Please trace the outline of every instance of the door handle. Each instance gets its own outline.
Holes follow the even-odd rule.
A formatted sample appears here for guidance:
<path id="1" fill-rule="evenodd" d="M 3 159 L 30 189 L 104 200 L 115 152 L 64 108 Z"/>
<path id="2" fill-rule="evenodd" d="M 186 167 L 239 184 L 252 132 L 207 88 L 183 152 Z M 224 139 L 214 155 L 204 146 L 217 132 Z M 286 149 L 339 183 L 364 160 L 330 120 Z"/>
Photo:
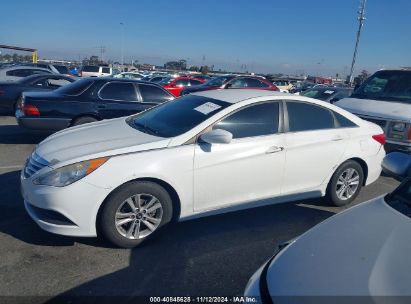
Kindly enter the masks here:
<path id="1" fill-rule="evenodd" d="M 284 148 L 283 147 L 273 146 L 269 148 L 268 149 L 268 150 L 264 153 L 269 154 L 280 152 L 284 150 Z"/>

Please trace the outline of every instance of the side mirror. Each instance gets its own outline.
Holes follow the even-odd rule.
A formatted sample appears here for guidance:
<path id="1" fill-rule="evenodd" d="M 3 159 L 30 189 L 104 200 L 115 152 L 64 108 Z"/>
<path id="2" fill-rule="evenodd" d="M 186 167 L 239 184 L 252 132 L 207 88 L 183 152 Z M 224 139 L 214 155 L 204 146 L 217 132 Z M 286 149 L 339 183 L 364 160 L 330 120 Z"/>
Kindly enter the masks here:
<path id="1" fill-rule="evenodd" d="M 399 181 L 401 181 L 406 178 L 411 176 L 411 157 L 410 155 L 398 152 L 394 152 L 387 154 L 383 160 L 382 165 L 383 172 L 387 175 L 394 178 Z"/>
<path id="2" fill-rule="evenodd" d="M 200 138 L 201 141 L 211 144 L 227 144 L 231 142 L 233 135 L 229 132 L 225 130 L 220 129 L 216 129 L 207 132 L 201 135 Z"/>
<path id="3" fill-rule="evenodd" d="M 341 99 L 339 98 L 332 98 L 330 101 L 331 104 L 333 104 Z"/>

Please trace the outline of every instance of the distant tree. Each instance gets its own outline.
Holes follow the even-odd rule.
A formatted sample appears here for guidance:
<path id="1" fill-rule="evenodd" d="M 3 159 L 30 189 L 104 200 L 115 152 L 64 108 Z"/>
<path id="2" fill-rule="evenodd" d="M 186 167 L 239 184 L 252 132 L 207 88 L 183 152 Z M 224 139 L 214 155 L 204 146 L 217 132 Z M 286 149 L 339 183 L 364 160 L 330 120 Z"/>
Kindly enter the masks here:
<path id="1" fill-rule="evenodd" d="M 195 66 L 190 66 L 189 70 L 192 71 L 198 72 L 199 71 L 199 67 Z"/>
<path id="2" fill-rule="evenodd" d="M 90 56 L 89 63 L 91 65 L 99 65 L 100 63 L 99 57 L 95 55 L 91 55 L 93 56 Z"/>
<path id="3" fill-rule="evenodd" d="M 360 74 L 356 77 L 354 79 L 354 83 L 355 87 L 357 87 L 363 83 L 369 76 L 369 75 L 368 71 L 364 70 L 362 70 Z"/>

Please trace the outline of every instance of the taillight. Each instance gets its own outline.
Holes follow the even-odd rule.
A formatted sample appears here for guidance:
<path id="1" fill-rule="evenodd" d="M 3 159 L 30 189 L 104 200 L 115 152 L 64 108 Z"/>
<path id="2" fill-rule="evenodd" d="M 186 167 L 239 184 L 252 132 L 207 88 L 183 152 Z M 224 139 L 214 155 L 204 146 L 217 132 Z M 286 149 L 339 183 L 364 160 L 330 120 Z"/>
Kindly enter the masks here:
<path id="1" fill-rule="evenodd" d="M 372 137 L 373 139 L 382 145 L 384 145 L 386 142 L 386 138 L 384 133 L 376 135 L 374 135 Z"/>
<path id="2" fill-rule="evenodd" d="M 22 110 L 26 116 L 36 116 L 40 115 L 40 113 L 37 107 L 33 105 L 24 104 L 22 108 Z"/>

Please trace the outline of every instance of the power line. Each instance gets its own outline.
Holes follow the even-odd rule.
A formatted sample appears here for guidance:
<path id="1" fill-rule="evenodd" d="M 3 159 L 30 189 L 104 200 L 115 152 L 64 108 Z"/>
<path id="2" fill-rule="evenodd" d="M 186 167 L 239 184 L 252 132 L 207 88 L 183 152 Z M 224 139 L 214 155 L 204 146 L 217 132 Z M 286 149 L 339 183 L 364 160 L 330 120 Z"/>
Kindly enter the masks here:
<path id="1" fill-rule="evenodd" d="M 353 76 L 356 59 L 358 48 L 358 47 L 360 40 L 361 31 L 364 24 L 365 19 L 365 12 L 366 0 L 360 0 L 360 5 L 359 9 L 358 14 L 359 27 L 358 28 L 356 42 L 353 57 L 350 73 L 349 78 L 349 82 L 351 86 L 353 82 Z"/>

